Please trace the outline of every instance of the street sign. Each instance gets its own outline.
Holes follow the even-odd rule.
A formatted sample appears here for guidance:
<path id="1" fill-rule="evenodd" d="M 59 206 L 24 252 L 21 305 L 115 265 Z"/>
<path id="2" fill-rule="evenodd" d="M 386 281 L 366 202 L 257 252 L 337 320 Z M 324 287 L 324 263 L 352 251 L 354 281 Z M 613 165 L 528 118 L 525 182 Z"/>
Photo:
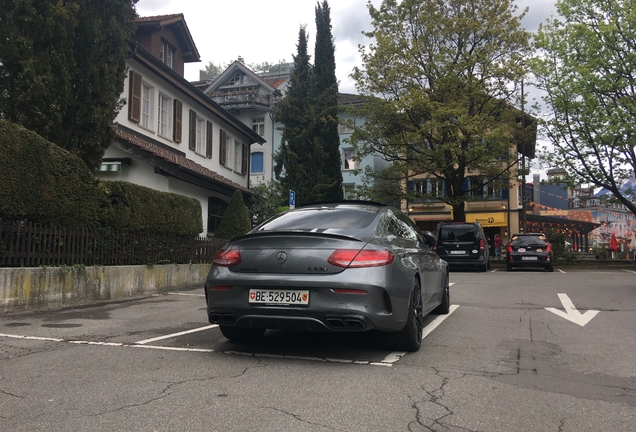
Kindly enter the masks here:
<path id="1" fill-rule="evenodd" d="M 289 205 L 290 209 L 294 209 L 295 207 L 295 191 L 291 190 L 289 192 Z"/>

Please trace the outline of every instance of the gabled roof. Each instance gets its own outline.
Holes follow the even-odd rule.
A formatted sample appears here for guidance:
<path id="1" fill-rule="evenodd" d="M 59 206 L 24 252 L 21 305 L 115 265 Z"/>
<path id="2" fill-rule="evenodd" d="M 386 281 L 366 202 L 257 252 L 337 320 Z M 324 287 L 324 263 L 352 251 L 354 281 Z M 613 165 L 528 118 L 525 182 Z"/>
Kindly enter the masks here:
<path id="1" fill-rule="evenodd" d="M 168 15 L 141 17 L 136 18 L 135 21 L 138 30 L 160 30 L 165 27 L 170 27 L 174 31 L 176 36 L 180 41 L 182 45 L 182 54 L 185 62 L 200 62 L 200 56 L 184 18 L 184 14 L 172 14 Z"/>
<path id="2" fill-rule="evenodd" d="M 207 94 L 211 91 L 213 91 L 224 85 L 231 76 L 238 70 L 243 72 L 252 78 L 258 83 L 273 93 L 278 92 L 278 89 L 259 76 L 246 66 L 243 62 L 236 60 L 226 68 L 224 72 L 219 75 L 203 92 Z"/>
<path id="3" fill-rule="evenodd" d="M 146 50 L 134 40 L 132 38 L 129 42 L 130 50 L 130 57 L 151 70 L 168 84 L 194 100 L 209 112 L 218 117 L 223 121 L 231 125 L 251 140 L 250 144 L 256 142 L 263 144 L 266 140 L 259 135 L 229 112 L 209 98 L 193 85 Z"/>

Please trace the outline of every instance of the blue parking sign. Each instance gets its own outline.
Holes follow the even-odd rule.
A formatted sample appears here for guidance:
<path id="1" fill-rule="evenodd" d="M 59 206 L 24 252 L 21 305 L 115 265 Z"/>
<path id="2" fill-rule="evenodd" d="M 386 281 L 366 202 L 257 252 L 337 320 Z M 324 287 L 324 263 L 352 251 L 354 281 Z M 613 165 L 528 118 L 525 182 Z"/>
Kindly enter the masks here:
<path id="1" fill-rule="evenodd" d="M 289 205 L 290 209 L 294 209 L 295 207 L 295 191 L 291 190 L 289 192 Z"/>

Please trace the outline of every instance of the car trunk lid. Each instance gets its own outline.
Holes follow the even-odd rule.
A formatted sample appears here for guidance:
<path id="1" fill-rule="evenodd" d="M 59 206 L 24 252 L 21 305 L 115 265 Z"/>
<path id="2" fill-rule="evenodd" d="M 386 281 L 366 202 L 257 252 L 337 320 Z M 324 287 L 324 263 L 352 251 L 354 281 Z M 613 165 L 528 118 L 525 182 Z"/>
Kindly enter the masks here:
<path id="1" fill-rule="evenodd" d="M 327 261 L 334 251 L 343 249 L 360 250 L 365 246 L 365 242 L 352 238 L 339 235 L 308 233 L 263 233 L 233 240 L 229 247 L 240 250 L 241 262 L 229 269 L 234 272 L 249 273 L 314 274 L 337 274 L 345 269 L 331 264 Z"/>

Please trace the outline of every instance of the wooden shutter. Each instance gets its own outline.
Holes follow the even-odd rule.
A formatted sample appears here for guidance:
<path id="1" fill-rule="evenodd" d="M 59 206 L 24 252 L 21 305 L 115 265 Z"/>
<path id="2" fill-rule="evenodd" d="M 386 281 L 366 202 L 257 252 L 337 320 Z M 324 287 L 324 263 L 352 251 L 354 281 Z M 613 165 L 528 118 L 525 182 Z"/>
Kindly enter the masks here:
<path id="1" fill-rule="evenodd" d="M 220 150 L 219 157 L 220 155 L 219 161 L 221 165 L 226 165 L 227 159 L 226 149 L 227 145 L 227 135 L 225 131 L 221 129 L 220 132 Z"/>
<path id="2" fill-rule="evenodd" d="M 182 111 L 183 105 L 180 100 L 174 99 L 173 115 L 173 141 L 177 143 L 182 143 Z"/>
<path id="3" fill-rule="evenodd" d="M 213 129 L 212 122 L 208 121 L 207 120 L 206 141 L 206 154 L 207 158 L 212 158 L 213 154 L 212 153 L 212 139 Z"/>
<path id="4" fill-rule="evenodd" d="M 130 72 L 129 85 L 129 111 L 128 116 L 129 120 L 139 123 L 141 119 L 141 102 L 142 80 L 142 76 L 139 74 L 131 70 Z"/>
<path id="5" fill-rule="evenodd" d="M 241 171 L 242 175 L 246 175 L 248 173 L 249 155 L 249 146 L 243 142 L 242 147 L 242 167 Z"/>
<path id="6" fill-rule="evenodd" d="M 195 151 L 196 151 L 196 124 L 197 118 L 196 113 L 194 110 L 190 110 L 189 113 L 189 149 Z"/>

